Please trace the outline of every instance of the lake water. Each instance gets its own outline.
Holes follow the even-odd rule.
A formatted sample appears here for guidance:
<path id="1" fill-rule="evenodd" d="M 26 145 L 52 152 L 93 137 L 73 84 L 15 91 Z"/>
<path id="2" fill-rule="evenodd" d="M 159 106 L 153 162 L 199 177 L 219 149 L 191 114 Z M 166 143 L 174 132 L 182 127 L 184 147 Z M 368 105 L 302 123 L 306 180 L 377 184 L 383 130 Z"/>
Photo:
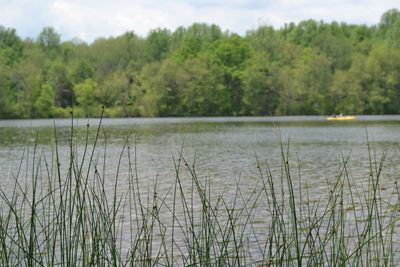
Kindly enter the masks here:
<path id="1" fill-rule="evenodd" d="M 341 122 L 335 121 L 325 121 L 325 117 L 315 116 L 298 116 L 294 117 L 275 117 L 271 118 L 259 117 L 197 118 L 159 118 L 103 119 L 102 124 L 103 129 L 98 142 L 99 152 L 104 149 L 104 138 L 107 143 L 107 156 L 110 166 L 116 166 L 112 161 L 117 159 L 128 136 L 132 151 L 136 147 L 139 177 L 145 180 L 159 176 L 161 184 L 166 175 L 173 173 L 173 157 L 177 158 L 181 149 L 186 159 L 191 163 L 195 161 L 197 170 L 201 173 L 209 176 L 213 182 L 222 187 L 241 175 L 243 178 L 257 176 L 257 159 L 264 164 L 267 160 L 271 168 L 281 165 L 281 142 L 285 148 L 289 142 L 289 160 L 294 164 L 300 163 L 302 176 L 311 183 L 325 182 L 330 176 L 337 174 L 341 159 L 341 152 L 345 157 L 350 156 L 349 164 L 355 179 L 369 166 L 368 157 L 367 137 L 375 145 L 377 158 L 386 150 L 385 170 L 395 172 L 400 153 L 400 116 L 359 116 L 356 121 Z M 23 152 L 37 138 L 41 150 L 48 151 L 54 147 L 54 124 L 56 128 L 60 154 L 69 154 L 69 138 L 72 122 L 68 119 L 50 120 L 6 120 L 0 121 L 0 175 L 2 183 L 19 162 Z M 79 150 L 85 143 L 86 127 L 89 123 L 89 143 L 93 143 L 99 119 L 80 119 L 73 121 L 75 139 Z"/>
<path id="2" fill-rule="evenodd" d="M 309 187 L 311 198 L 319 199 L 329 183 L 334 182 L 343 164 L 343 158 L 349 157 L 348 169 L 352 184 L 362 186 L 367 180 L 370 167 L 370 159 L 379 163 L 382 154 L 386 152 L 383 172 L 380 183 L 383 194 L 386 188 L 392 188 L 398 176 L 400 152 L 400 116 L 360 116 L 354 121 L 326 121 L 325 117 L 319 116 L 196 118 L 140 118 L 102 119 L 101 128 L 94 156 L 99 165 L 106 161 L 105 176 L 110 175 L 110 193 L 113 189 L 112 185 L 119 163 L 120 183 L 121 193 L 128 187 L 129 164 L 127 157 L 127 148 L 122 152 L 125 142 L 136 164 L 138 180 L 143 192 L 150 191 L 156 178 L 160 195 L 169 191 L 175 179 L 174 160 L 178 159 L 181 153 L 190 166 L 194 165 L 200 180 L 207 178 L 213 190 L 212 194 L 228 196 L 234 193 L 238 182 L 244 193 L 251 192 L 257 187 L 259 180 L 258 164 L 265 170 L 267 163 L 273 174 L 278 178 L 282 170 L 282 152 L 289 157 L 294 177 L 301 176 L 301 181 Z M 25 156 L 32 157 L 33 145 L 37 140 L 39 152 L 46 156 L 47 161 L 54 157 L 56 133 L 62 168 L 65 170 L 69 157 L 71 129 L 73 129 L 74 148 L 81 154 L 84 150 L 88 125 L 89 152 L 96 139 L 96 133 L 100 119 L 55 119 L 43 120 L 0 120 L 0 184 L 4 189 L 11 184 L 12 176 L 16 174 L 20 166 L 29 173 L 30 166 Z M 183 170 L 183 180 L 189 173 Z M 370 155 L 368 148 L 369 139 Z"/>

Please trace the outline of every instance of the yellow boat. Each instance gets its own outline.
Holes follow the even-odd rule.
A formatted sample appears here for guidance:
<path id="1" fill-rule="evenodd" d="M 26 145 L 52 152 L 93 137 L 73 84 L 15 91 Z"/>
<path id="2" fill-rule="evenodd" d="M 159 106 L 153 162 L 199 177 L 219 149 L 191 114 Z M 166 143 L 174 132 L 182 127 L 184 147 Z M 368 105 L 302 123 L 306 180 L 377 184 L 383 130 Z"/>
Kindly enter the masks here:
<path id="1" fill-rule="evenodd" d="M 337 116 L 331 116 L 326 118 L 327 120 L 332 121 L 347 121 L 354 120 L 357 118 L 354 116 L 346 116 L 341 115 Z"/>

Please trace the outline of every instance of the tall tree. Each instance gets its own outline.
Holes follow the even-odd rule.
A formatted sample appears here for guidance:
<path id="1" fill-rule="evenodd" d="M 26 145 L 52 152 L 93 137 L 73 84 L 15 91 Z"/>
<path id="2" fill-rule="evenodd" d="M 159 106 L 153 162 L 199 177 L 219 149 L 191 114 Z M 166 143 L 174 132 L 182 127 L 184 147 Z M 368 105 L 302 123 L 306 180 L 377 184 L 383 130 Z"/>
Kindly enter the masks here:
<path id="1" fill-rule="evenodd" d="M 21 58 L 23 54 L 23 47 L 21 39 L 17 36 L 16 31 L 15 29 L 7 28 L 4 27 L 0 25 L 0 57 L 2 57 L 4 61 L 4 63 L 8 65 L 12 65 L 18 62 Z"/>
<path id="2" fill-rule="evenodd" d="M 51 66 L 48 76 L 48 79 L 55 92 L 55 101 L 56 105 L 64 108 L 72 106 L 73 100 L 73 85 L 70 80 L 69 75 L 65 66 L 62 63 L 56 62 Z"/>
<path id="3" fill-rule="evenodd" d="M 173 35 L 173 46 L 177 47 L 176 52 L 174 56 L 179 61 L 183 61 L 189 58 L 194 57 L 201 51 L 207 48 L 211 44 L 223 37 L 223 34 L 221 30 L 218 26 L 213 24 L 209 25 L 202 23 L 195 23 L 186 29 L 182 27 L 176 30 Z"/>
<path id="4" fill-rule="evenodd" d="M 147 50 L 151 59 L 151 61 L 159 61 L 166 58 L 170 50 L 172 39 L 172 34 L 168 29 L 164 29 L 158 28 L 159 29 L 151 30 L 149 33 L 146 39 L 146 44 Z"/>
<path id="5" fill-rule="evenodd" d="M 60 34 L 57 33 L 53 27 L 45 27 L 39 34 L 37 38 L 37 42 L 42 49 L 47 53 L 49 57 L 55 57 L 57 53 L 60 46 L 61 40 Z"/>
<path id="6" fill-rule="evenodd" d="M 224 38 L 216 42 L 211 48 L 211 52 L 215 62 L 217 64 L 221 67 L 224 73 L 224 82 L 226 90 L 225 96 L 227 97 L 225 109 L 223 115 L 227 115 L 231 114 L 235 115 L 239 115 L 242 110 L 242 102 L 243 92 L 241 75 L 251 57 L 253 52 L 248 42 L 248 41 L 237 35 L 233 35 L 227 38 Z"/>
<path id="7" fill-rule="evenodd" d="M 400 47 L 400 11 L 397 9 L 390 9 L 382 15 L 379 25 L 379 27 L 385 38 L 387 38 L 391 46 Z"/>
<path id="8" fill-rule="evenodd" d="M 277 101 L 278 93 L 272 78 L 274 74 L 273 65 L 266 60 L 269 57 L 261 53 L 257 53 L 251 63 L 245 70 L 243 74 L 243 113 L 247 115 L 270 115 L 275 114 L 275 110 L 277 105 Z"/>

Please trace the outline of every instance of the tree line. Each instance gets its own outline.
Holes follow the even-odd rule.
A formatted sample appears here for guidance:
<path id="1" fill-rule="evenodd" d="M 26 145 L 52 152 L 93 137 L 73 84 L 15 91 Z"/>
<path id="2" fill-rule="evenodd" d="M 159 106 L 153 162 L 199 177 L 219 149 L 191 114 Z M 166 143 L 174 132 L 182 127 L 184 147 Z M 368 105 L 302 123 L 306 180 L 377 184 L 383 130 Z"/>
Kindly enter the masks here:
<path id="1" fill-rule="evenodd" d="M 116 37 L 100 38 L 89 44 L 77 39 L 62 42 L 59 34 L 51 27 L 44 28 L 36 39 L 23 39 L 18 36 L 15 29 L 0 26 L 0 118 L 27 118 L 68 117 L 72 107 L 76 116 L 99 116 L 104 106 L 105 116 L 225 116 L 254 115 L 260 116 L 279 115 L 308 115 L 342 113 L 351 114 L 391 114 L 400 113 L 400 11 L 392 8 L 383 14 L 379 23 L 372 26 L 310 20 L 286 24 L 278 30 L 266 24 L 250 30 L 243 36 L 227 31 L 223 31 L 216 25 L 196 23 L 188 27 L 180 27 L 173 31 L 161 28 L 151 30 L 146 37 L 141 37 L 130 31 Z"/>

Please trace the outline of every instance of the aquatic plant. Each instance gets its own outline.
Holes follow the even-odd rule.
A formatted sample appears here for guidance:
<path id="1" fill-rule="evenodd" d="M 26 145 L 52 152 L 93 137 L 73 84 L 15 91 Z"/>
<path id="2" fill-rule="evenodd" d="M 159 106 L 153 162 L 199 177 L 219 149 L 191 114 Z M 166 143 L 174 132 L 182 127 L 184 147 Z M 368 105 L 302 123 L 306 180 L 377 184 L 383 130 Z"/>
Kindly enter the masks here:
<path id="1" fill-rule="evenodd" d="M 271 168 L 268 163 L 255 158 L 258 174 L 256 186 L 250 190 L 241 186 L 244 177 L 226 177 L 234 180 L 236 185 L 233 191 L 220 193 L 212 188 L 210 176 L 198 174 L 195 161 L 189 162 L 184 155 L 184 146 L 178 151 L 171 162 L 175 171 L 173 182 L 167 191 L 159 191 L 160 177 L 155 177 L 150 188 L 144 188 L 138 171 L 135 138 L 127 138 L 123 146 L 116 166 L 108 166 L 107 139 L 99 123 L 93 137 L 87 126 L 84 150 L 78 149 L 72 122 L 69 139 L 69 153 L 67 157 L 62 157 L 58 148 L 57 130 L 54 126 L 54 145 L 51 151 L 42 150 L 37 142 L 27 146 L 16 171 L 10 174 L 8 187 L 0 189 L 0 265 L 5 266 L 195 266 L 392 266 L 398 265 L 398 242 L 395 238 L 399 217 L 399 190 L 397 182 L 382 195 L 380 183 L 386 153 L 379 157 L 372 143 L 368 141 L 369 169 L 362 185 L 354 185 L 348 168 L 351 157 L 341 154 L 340 169 L 336 177 L 327 181 L 319 195 L 310 195 L 308 180 L 302 177 L 300 166 L 290 159 L 289 145 L 281 141 L 281 165 L 278 170 Z M 127 167 L 127 172 L 121 172 L 123 166 Z"/>

